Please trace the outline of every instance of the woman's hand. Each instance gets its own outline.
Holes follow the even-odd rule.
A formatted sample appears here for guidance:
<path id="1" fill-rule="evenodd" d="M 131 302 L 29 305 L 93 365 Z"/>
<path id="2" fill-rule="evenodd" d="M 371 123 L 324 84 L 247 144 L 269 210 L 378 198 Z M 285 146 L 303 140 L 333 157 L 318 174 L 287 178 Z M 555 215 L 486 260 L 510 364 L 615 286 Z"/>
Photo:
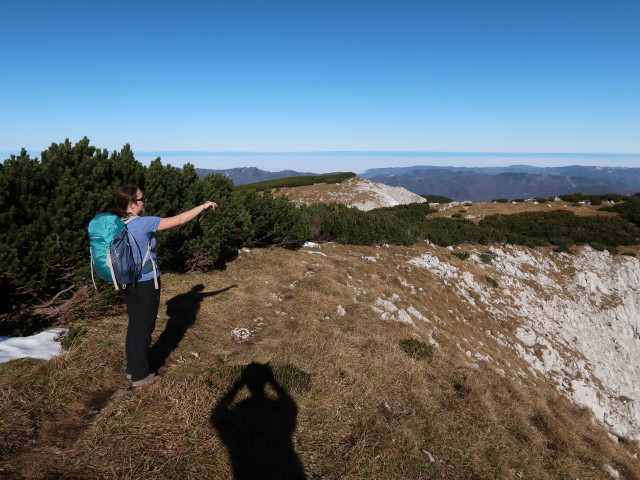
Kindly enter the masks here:
<path id="1" fill-rule="evenodd" d="M 203 211 L 208 210 L 215 210 L 217 207 L 217 203 L 210 201 L 208 201 L 201 205 L 202 208 L 203 206 Z"/>

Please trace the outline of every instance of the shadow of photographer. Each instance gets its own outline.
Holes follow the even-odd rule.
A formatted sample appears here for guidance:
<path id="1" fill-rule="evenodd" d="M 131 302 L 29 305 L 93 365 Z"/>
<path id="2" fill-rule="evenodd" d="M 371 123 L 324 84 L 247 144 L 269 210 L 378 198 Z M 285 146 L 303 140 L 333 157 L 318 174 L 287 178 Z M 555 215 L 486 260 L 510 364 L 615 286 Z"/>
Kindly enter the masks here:
<path id="1" fill-rule="evenodd" d="M 213 292 L 203 292 L 204 288 L 204 284 L 199 284 L 192 287 L 191 291 L 177 295 L 166 302 L 168 320 L 164 330 L 150 349 L 150 362 L 152 371 L 158 371 L 165 363 L 170 354 L 174 351 L 182 340 L 187 330 L 195 323 L 199 309 L 204 299 L 227 291 L 237 286 L 233 285 Z"/>
<path id="2" fill-rule="evenodd" d="M 282 386 L 275 379 L 271 368 L 268 364 L 251 363 L 244 368 L 241 377 L 221 399 L 212 411 L 211 421 L 228 450 L 232 465 L 234 480 L 274 479 L 285 480 L 306 480 L 303 467 L 294 449 L 292 437 L 296 427 L 297 415 L 297 407 L 294 401 Z M 249 390 L 250 396 L 234 404 L 235 399 L 244 385 Z M 271 387 L 276 395 L 274 399 L 267 394 L 267 387 Z"/>

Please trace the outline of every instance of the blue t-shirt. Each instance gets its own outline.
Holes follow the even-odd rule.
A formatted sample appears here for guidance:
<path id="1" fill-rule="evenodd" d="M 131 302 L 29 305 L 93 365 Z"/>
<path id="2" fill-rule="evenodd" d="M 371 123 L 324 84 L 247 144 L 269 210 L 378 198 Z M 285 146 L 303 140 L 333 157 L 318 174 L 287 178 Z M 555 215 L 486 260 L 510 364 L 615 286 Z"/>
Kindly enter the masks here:
<path id="1" fill-rule="evenodd" d="M 154 234 L 158 229 L 159 223 L 161 218 L 155 216 L 135 217 L 127 223 L 127 228 L 138 244 L 142 258 L 146 254 L 149 242 L 151 242 L 151 256 L 157 267 L 157 257 L 155 253 L 156 240 Z M 138 279 L 137 282 L 151 280 L 155 277 L 152 269 L 150 272 L 142 273 Z M 137 262 L 141 261 L 134 247 L 134 255 Z M 158 267 L 155 272 L 159 278 L 160 274 Z"/>

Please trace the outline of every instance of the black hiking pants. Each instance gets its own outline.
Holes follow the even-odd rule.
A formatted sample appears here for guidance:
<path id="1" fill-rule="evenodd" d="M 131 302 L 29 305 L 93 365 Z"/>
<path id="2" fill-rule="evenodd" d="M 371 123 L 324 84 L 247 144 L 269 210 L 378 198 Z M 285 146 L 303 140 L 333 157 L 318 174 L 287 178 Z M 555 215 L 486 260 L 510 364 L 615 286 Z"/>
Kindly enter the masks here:
<path id="1" fill-rule="evenodd" d="M 127 364 L 126 373 L 130 374 L 132 381 L 141 380 L 150 374 L 150 355 L 151 337 L 155 328 L 160 299 L 160 289 L 155 289 L 154 281 L 150 280 L 129 285 L 122 290 L 126 305 L 129 319 L 125 345 Z M 160 278 L 158 280 L 160 287 Z"/>

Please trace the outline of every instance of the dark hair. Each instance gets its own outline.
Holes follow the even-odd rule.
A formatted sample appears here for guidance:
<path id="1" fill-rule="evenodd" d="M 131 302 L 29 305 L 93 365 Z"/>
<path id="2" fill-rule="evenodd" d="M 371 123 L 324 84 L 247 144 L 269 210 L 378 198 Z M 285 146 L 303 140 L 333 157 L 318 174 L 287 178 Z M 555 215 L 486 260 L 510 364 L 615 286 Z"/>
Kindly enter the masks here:
<path id="1" fill-rule="evenodd" d="M 119 188 L 114 195 L 113 199 L 114 205 L 112 212 L 114 214 L 121 218 L 125 218 L 127 215 L 127 211 L 129 203 L 137 201 L 137 195 L 138 187 L 132 184 L 128 184 Z"/>

